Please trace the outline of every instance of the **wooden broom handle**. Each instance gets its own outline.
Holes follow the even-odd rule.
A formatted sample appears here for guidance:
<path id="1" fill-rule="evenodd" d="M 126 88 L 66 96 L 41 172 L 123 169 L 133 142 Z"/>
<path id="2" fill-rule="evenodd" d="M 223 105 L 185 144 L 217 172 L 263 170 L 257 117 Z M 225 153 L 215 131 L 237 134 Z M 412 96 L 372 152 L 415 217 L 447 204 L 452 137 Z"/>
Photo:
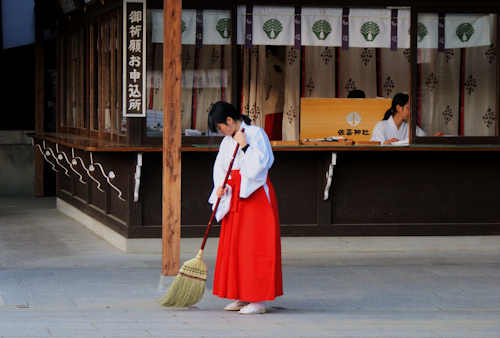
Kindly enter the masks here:
<path id="1" fill-rule="evenodd" d="M 218 197 L 210 218 L 206 229 L 201 247 L 201 250 L 205 250 L 204 249 L 208 236 L 210 230 L 217 210 L 221 199 L 221 197 Z M 234 161 L 240 145 L 237 143 L 230 163 L 222 186 L 223 188 L 227 184 L 228 178 L 232 169 Z M 244 128 L 240 131 L 244 132 Z"/>

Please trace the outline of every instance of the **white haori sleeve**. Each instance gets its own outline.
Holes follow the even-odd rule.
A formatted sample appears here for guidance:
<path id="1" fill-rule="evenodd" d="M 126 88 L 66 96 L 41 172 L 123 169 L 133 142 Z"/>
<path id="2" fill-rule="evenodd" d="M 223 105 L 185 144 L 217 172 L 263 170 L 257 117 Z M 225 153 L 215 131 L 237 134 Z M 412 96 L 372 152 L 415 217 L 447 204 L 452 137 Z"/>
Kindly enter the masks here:
<path id="1" fill-rule="evenodd" d="M 416 129 L 416 136 L 420 137 L 424 137 L 428 135 L 427 134 L 424 130 L 417 126 Z"/>
<path id="2" fill-rule="evenodd" d="M 382 145 L 385 141 L 384 124 L 385 124 L 384 121 L 379 121 L 375 126 L 373 129 L 371 139 L 369 140 L 378 142 Z"/>
<path id="3" fill-rule="evenodd" d="M 241 159 L 240 166 L 241 181 L 240 194 L 240 198 L 247 198 L 255 191 L 266 183 L 268 172 L 274 161 L 274 158 L 269 140 L 263 129 L 255 126 L 249 126 L 245 131 L 246 136 L 249 146 L 247 150 L 243 155 Z"/>

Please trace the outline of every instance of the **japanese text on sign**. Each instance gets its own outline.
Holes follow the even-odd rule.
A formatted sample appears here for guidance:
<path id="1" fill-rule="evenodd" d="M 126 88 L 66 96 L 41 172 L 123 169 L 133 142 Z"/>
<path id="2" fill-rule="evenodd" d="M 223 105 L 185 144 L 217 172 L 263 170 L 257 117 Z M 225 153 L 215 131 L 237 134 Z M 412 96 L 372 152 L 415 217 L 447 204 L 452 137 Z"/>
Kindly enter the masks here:
<path id="1" fill-rule="evenodd" d="M 124 115 L 128 117 L 141 116 L 145 116 L 144 96 L 145 94 L 144 82 L 145 70 L 145 57 L 144 42 L 145 37 L 144 26 L 145 28 L 144 2 L 125 2 L 124 7 L 124 31 L 125 37 L 124 60 L 127 60 L 124 64 L 124 86 L 123 90 L 124 100 Z"/>

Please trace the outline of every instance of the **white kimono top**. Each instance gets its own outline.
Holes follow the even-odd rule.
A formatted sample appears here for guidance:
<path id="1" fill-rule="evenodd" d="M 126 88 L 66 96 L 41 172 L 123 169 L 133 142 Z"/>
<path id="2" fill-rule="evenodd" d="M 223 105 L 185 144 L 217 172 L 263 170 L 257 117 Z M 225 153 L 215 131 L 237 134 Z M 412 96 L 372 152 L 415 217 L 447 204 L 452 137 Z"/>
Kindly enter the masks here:
<path id="1" fill-rule="evenodd" d="M 398 130 L 392 116 L 390 116 L 389 119 L 380 121 L 376 124 L 372 132 L 371 141 L 376 141 L 382 144 L 387 140 L 394 138 L 399 140 L 408 142 L 409 135 L 408 134 L 408 125 L 407 121 L 403 121 Z M 426 136 L 426 132 L 417 126 L 416 131 L 416 136 Z"/>
<path id="2" fill-rule="evenodd" d="M 240 194 L 239 198 L 246 198 L 263 185 L 269 200 L 269 195 L 268 188 L 266 183 L 268 172 L 274 161 L 274 157 L 270 143 L 267 135 L 263 129 L 253 125 L 249 125 L 242 121 L 241 128 L 245 128 L 246 141 L 249 145 L 245 153 L 239 148 L 233 164 L 232 170 L 240 170 L 241 179 Z M 213 169 L 213 174 L 214 188 L 210 196 L 209 201 L 214 207 L 217 200 L 216 190 L 222 185 L 237 143 L 231 136 L 225 136 L 222 141 L 219 149 Z M 228 191 L 222 198 L 216 214 L 217 219 L 219 222 L 229 210 L 231 195 L 231 191 L 229 188 Z"/>

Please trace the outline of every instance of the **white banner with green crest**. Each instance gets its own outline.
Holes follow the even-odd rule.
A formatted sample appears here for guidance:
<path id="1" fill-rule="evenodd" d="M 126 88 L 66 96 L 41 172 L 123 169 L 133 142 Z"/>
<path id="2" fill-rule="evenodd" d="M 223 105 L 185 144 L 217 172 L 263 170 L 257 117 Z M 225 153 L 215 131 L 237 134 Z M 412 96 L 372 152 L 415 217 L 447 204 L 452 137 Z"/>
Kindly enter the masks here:
<path id="1" fill-rule="evenodd" d="M 307 46 L 341 46 L 341 27 L 342 9 L 336 8 L 337 9 L 329 8 L 302 8 L 301 19 L 301 27 L 302 45 Z"/>
<path id="2" fill-rule="evenodd" d="M 203 10 L 203 44 L 208 45 L 226 45 L 231 43 L 231 35 L 232 31 L 231 14 L 229 10 Z"/>
<path id="3" fill-rule="evenodd" d="M 391 14 L 390 10 L 380 9 L 351 9 L 349 17 L 349 47 L 376 48 L 390 48 L 391 20 Z"/>
<path id="4" fill-rule="evenodd" d="M 459 48 L 470 47 L 487 46 L 491 45 L 491 31 L 493 16 L 487 15 L 459 14 L 448 14 L 445 18 L 445 48 Z"/>
<path id="5" fill-rule="evenodd" d="M 295 12 L 293 7 L 273 7 L 255 6 L 253 9 L 253 45 L 294 45 L 294 33 L 295 35 L 294 18 Z"/>
<path id="6" fill-rule="evenodd" d="M 294 21 L 295 7 L 274 7 L 254 6 L 252 13 L 252 45 L 294 45 L 295 28 Z M 391 9 L 351 9 L 349 15 L 349 47 L 374 48 L 391 48 Z M 445 14 L 445 48 L 457 48 L 487 46 L 492 44 L 492 35 L 494 15 L 482 14 Z M 301 45 L 306 46 L 325 46 L 334 47 L 341 46 L 341 30 L 342 8 L 318 8 L 302 7 L 301 12 Z M 229 10 L 203 10 L 202 41 L 203 45 L 230 45 L 232 31 L 231 14 Z M 438 14 L 425 13 L 418 16 L 417 40 L 417 48 L 438 48 Z M 410 9 L 397 9 L 397 48 L 410 48 Z M 196 42 L 196 10 L 184 9 L 182 13 L 181 29 L 182 33 L 182 44 L 193 46 Z M 152 43 L 163 43 L 163 10 L 151 10 L 152 34 Z M 237 44 L 243 44 L 246 32 L 246 6 L 238 6 L 237 31 Z"/>

